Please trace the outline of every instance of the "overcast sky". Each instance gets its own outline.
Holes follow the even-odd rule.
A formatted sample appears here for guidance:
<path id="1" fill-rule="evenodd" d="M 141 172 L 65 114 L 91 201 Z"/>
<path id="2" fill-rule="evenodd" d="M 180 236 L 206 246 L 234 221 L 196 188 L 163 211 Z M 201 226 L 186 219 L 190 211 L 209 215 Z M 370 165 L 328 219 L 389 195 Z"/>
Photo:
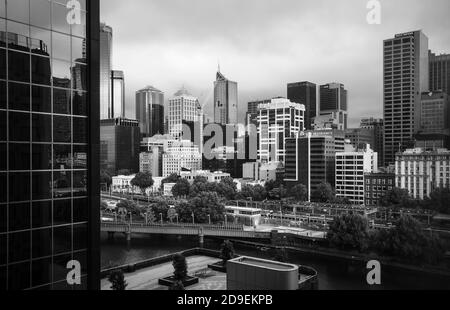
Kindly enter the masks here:
<path id="1" fill-rule="evenodd" d="M 150 84 L 164 92 L 167 101 L 183 84 L 205 105 L 207 113 L 212 113 L 213 82 L 219 61 L 222 73 L 228 78 L 238 82 L 240 111 L 245 113 L 248 101 L 286 95 L 287 82 L 310 81 L 319 85 L 331 82 L 344 83 L 349 93 L 349 103 L 350 125 L 357 126 L 361 117 L 370 116 L 381 117 L 383 109 L 382 98 L 382 41 L 398 33 L 421 29 L 429 37 L 431 50 L 437 53 L 450 53 L 450 0 L 380 0 L 382 11 L 381 25 L 369 25 L 366 20 L 368 0 L 154 0 L 102 0 L 101 19 L 113 28 L 113 69 L 124 71 L 126 80 L 127 117 L 134 118 L 135 91 Z"/>

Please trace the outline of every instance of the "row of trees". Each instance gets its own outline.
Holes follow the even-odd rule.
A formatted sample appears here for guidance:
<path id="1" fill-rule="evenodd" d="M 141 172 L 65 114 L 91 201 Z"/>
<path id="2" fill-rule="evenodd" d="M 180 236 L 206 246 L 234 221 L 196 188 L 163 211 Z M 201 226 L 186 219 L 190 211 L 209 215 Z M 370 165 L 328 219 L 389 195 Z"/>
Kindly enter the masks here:
<path id="1" fill-rule="evenodd" d="M 327 238 L 331 246 L 345 250 L 355 250 L 364 253 L 373 252 L 386 256 L 398 258 L 407 262 L 436 264 L 443 258 L 446 250 L 444 242 L 438 236 L 427 233 L 419 222 L 410 216 L 402 216 L 398 221 L 393 228 L 379 231 L 370 231 L 368 220 L 360 215 L 352 214 L 347 214 L 336 218 L 331 225 Z"/>

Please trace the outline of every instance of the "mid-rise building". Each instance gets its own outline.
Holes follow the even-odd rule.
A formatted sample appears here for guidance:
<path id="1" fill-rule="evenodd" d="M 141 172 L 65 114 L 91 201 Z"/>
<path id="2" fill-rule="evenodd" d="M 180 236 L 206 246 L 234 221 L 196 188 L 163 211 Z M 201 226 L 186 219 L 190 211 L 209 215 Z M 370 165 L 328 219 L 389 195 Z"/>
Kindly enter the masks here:
<path id="1" fill-rule="evenodd" d="M 99 153 L 100 91 L 99 83 L 100 41 L 99 0 L 80 1 L 83 18 L 79 24 L 71 25 L 67 17 L 73 11 L 59 1 L 0 1 L 0 291 L 37 290 L 100 290 L 100 208 Z M 81 264 L 77 278 L 71 277 L 77 262 Z"/>
<path id="2" fill-rule="evenodd" d="M 230 173 L 226 173 L 219 171 L 212 172 L 207 170 L 198 170 L 196 171 L 180 171 L 180 177 L 187 180 L 192 184 L 195 180 L 198 177 L 202 177 L 206 178 L 208 182 L 213 183 L 219 183 L 223 180 L 231 177 Z"/>
<path id="3" fill-rule="evenodd" d="M 396 179 L 396 187 L 408 190 L 412 198 L 417 199 L 423 199 L 430 196 L 433 191 L 438 188 L 450 188 L 450 151 L 446 149 L 438 149 L 429 151 L 419 148 L 414 149 L 409 149 L 402 153 L 396 155 L 395 171 Z"/>
<path id="4" fill-rule="evenodd" d="M 365 175 L 378 172 L 378 164 L 377 153 L 373 152 L 369 144 L 365 150 L 356 151 L 358 150 L 341 152 L 336 154 L 336 196 L 339 197 L 348 199 L 354 205 L 365 205 Z"/>
<path id="5" fill-rule="evenodd" d="M 113 28 L 103 23 L 100 23 L 100 36 L 99 34 L 100 41 L 100 119 L 112 119 L 119 116 L 114 116 L 112 107 L 111 86 L 112 58 Z"/>
<path id="6" fill-rule="evenodd" d="M 197 97 L 192 96 L 184 87 L 175 93 L 173 98 L 169 99 L 168 118 L 168 126 L 169 134 L 176 139 L 181 139 L 183 135 L 183 122 L 198 122 L 202 119 L 203 115 L 202 108 Z"/>
<path id="7" fill-rule="evenodd" d="M 289 188 L 298 184 L 302 184 L 307 187 L 309 194 L 315 191 L 320 183 L 328 183 L 335 186 L 335 156 L 337 152 L 344 152 L 345 140 L 344 132 L 336 129 L 324 129 L 326 130 L 309 131 L 297 138 L 290 138 L 286 140 L 285 180 Z"/>
<path id="8" fill-rule="evenodd" d="M 115 175 L 120 170 L 128 170 L 134 173 L 139 171 L 140 136 L 139 121 L 120 118 L 116 119 L 106 120 L 101 120 L 100 141 L 100 165 L 101 169 L 106 170 Z"/>
<path id="9" fill-rule="evenodd" d="M 112 118 L 125 118 L 125 79 L 123 71 L 113 70 L 111 73 L 111 98 L 112 102 L 111 105 L 112 109 L 111 114 Z"/>
<path id="10" fill-rule="evenodd" d="M 325 116 L 329 115 L 337 119 L 338 127 L 337 129 L 342 130 L 347 129 L 348 125 L 348 92 L 345 88 L 343 84 L 337 83 L 328 83 L 330 84 L 321 85 L 319 91 L 319 113 L 321 116 Z"/>
<path id="11" fill-rule="evenodd" d="M 378 173 L 370 173 L 365 175 L 365 206 L 381 206 L 381 199 L 385 196 L 387 192 L 391 191 L 395 186 L 395 174 L 389 173 Z"/>
<path id="12" fill-rule="evenodd" d="M 152 137 L 155 135 L 160 135 L 164 134 L 164 93 L 157 89 L 151 86 L 147 86 L 147 87 L 136 92 L 136 118 L 139 122 L 141 131 L 142 138 L 148 137 Z"/>
<path id="13" fill-rule="evenodd" d="M 375 138 L 374 131 L 370 129 L 364 128 L 351 128 L 346 130 L 345 131 L 345 138 L 349 140 L 352 145 L 357 149 L 361 149 L 365 147 L 365 145 L 374 145 L 375 141 Z"/>
<path id="14" fill-rule="evenodd" d="M 389 165 L 395 163 L 395 153 L 414 146 L 414 135 L 419 127 L 419 122 L 421 93 L 429 91 L 429 78 L 428 39 L 421 30 L 399 34 L 392 38 L 384 41 L 384 111 L 385 133 L 385 165 Z"/>
<path id="15" fill-rule="evenodd" d="M 378 153 L 378 167 L 385 167 L 384 160 L 384 119 L 366 118 L 361 120 L 360 128 L 364 128 L 373 131 L 374 139 L 373 150 Z"/>
<path id="16" fill-rule="evenodd" d="M 304 122 L 305 106 L 302 104 L 294 103 L 287 99 L 281 98 L 272 99 L 269 104 L 259 104 L 258 129 L 258 138 L 259 142 L 258 155 L 258 160 L 264 163 L 272 162 L 280 162 L 284 165 L 286 151 L 285 148 L 285 139 L 299 135 L 304 129 Z"/>
<path id="17" fill-rule="evenodd" d="M 181 140 L 169 146 L 163 155 L 163 177 L 167 177 L 172 174 L 179 174 L 180 171 L 187 170 L 191 171 L 202 170 L 202 155 L 200 152 L 198 147 L 194 145 L 191 141 Z"/>
<path id="18" fill-rule="evenodd" d="M 151 173 L 153 177 L 158 177 L 162 176 L 162 153 L 158 147 L 154 147 L 150 152 L 141 152 L 139 155 L 139 172 L 146 173 Z"/>
<path id="19" fill-rule="evenodd" d="M 450 96 L 450 54 L 445 54 L 437 55 L 430 52 L 429 57 L 430 82 L 430 91 L 436 92 L 437 91 L 441 91 Z"/>
<path id="20" fill-rule="evenodd" d="M 313 120 L 317 115 L 317 85 L 313 83 L 309 82 L 300 82 L 298 83 L 289 83 L 287 86 L 287 98 L 292 102 L 299 103 L 305 105 L 305 126 L 306 130 L 313 130 Z"/>
<path id="21" fill-rule="evenodd" d="M 243 164 L 242 168 L 243 172 L 243 179 L 248 180 L 254 180 L 252 181 L 260 180 L 260 170 L 261 164 L 258 162 L 250 162 Z"/>
<path id="22" fill-rule="evenodd" d="M 238 124 L 238 86 L 237 82 L 230 81 L 221 73 L 219 69 L 216 75 L 216 80 L 214 83 L 214 122 L 221 125 L 234 124 Z"/>
<path id="23" fill-rule="evenodd" d="M 271 102 L 271 100 L 267 99 L 265 100 L 260 100 L 252 101 L 248 103 L 248 110 L 246 116 L 246 125 L 254 125 L 256 128 L 258 125 L 259 106 L 259 104 L 267 104 Z"/>

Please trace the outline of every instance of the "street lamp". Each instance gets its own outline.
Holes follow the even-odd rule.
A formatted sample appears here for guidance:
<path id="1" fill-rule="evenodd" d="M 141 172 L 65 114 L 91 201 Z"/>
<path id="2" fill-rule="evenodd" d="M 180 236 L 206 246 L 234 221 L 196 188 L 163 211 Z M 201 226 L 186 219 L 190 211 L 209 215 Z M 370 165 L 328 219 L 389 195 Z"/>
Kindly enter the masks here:
<path id="1" fill-rule="evenodd" d="M 163 214 L 161 213 L 160 212 L 161 224 L 163 224 Z"/>
<path id="2" fill-rule="evenodd" d="M 193 211 L 192 214 L 193 225 L 195 225 L 195 219 Z"/>
<path id="3" fill-rule="evenodd" d="M 211 225 L 211 217 L 208 213 L 209 225 Z"/>
<path id="4" fill-rule="evenodd" d="M 132 225 L 132 212 L 129 212 L 130 218 L 130 225 Z"/>

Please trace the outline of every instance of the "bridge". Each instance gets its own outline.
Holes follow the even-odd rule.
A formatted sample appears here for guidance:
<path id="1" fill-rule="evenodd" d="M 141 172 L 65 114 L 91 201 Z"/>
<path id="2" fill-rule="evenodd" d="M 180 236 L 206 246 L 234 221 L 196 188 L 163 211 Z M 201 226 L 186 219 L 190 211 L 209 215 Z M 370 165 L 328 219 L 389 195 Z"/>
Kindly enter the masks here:
<path id="1" fill-rule="evenodd" d="M 249 239 L 271 239 L 271 232 L 261 232 L 250 230 L 244 230 L 244 226 L 234 225 L 207 225 L 185 224 L 173 224 L 175 223 L 159 224 L 154 223 L 148 224 L 141 222 L 135 222 L 131 223 L 121 222 L 113 222 L 101 221 L 101 232 L 107 232 L 109 238 L 113 238 L 115 233 L 124 233 L 127 237 L 127 241 L 130 242 L 132 234 L 151 234 L 168 235 L 191 236 L 198 236 L 200 244 L 201 246 L 204 242 L 204 237 L 242 238 Z"/>

